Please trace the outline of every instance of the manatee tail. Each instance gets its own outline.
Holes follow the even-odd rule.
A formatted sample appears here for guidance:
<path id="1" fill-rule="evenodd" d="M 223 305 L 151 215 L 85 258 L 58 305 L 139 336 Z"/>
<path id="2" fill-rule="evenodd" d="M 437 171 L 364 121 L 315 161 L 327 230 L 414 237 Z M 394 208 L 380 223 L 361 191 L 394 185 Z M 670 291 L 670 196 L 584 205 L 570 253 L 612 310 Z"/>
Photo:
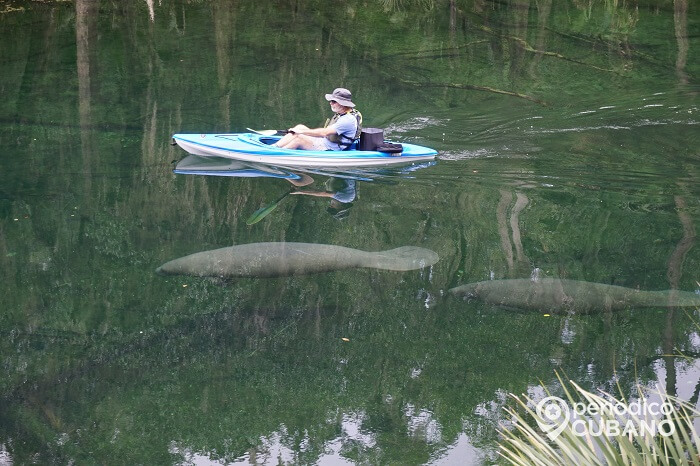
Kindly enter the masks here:
<path id="1" fill-rule="evenodd" d="M 451 293 L 460 296 L 471 296 L 475 293 L 476 285 L 475 283 L 466 284 L 456 287 L 447 290 Z"/>
<path id="2" fill-rule="evenodd" d="M 666 291 L 654 291 L 643 294 L 639 300 L 639 304 L 651 307 L 696 307 L 700 308 L 700 295 L 693 292 L 674 290 L 668 290 Z"/>
<path id="3" fill-rule="evenodd" d="M 439 259 L 438 254 L 431 250 L 423 248 L 411 246 L 405 246 L 385 251 L 369 253 L 366 267 L 397 271 L 404 271 L 420 269 L 434 265 Z"/>

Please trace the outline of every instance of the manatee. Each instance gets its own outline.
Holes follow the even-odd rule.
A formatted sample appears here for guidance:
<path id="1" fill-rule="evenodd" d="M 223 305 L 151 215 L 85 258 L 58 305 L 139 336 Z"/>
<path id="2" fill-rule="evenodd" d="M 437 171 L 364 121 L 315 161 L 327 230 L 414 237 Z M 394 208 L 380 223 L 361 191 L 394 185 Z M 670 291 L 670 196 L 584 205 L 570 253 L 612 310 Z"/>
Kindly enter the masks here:
<path id="1" fill-rule="evenodd" d="M 691 292 L 674 290 L 656 291 L 643 291 L 612 285 L 565 279 L 545 278 L 536 280 L 528 279 L 514 279 L 486 281 L 462 285 L 448 290 L 453 294 L 482 300 L 487 303 L 507 308 L 536 310 L 552 313 L 566 312 L 585 313 L 596 311 L 609 311 L 643 307 L 687 307 L 700 306 L 700 295 Z"/>
<path id="2" fill-rule="evenodd" d="M 339 246 L 323 244 L 284 242 L 266 242 L 245 244 L 200 252 L 169 261 L 155 271 L 160 274 L 185 275 L 228 278 L 245 277 L 277 277 L 310 274 L 354 268 L 371 268 L 398 271 L 414 270 L 434 265 L 438 260 L 438 255 L 432 251 L 421 247 L 405 246 L 385 251 L 369 252 Z"/>

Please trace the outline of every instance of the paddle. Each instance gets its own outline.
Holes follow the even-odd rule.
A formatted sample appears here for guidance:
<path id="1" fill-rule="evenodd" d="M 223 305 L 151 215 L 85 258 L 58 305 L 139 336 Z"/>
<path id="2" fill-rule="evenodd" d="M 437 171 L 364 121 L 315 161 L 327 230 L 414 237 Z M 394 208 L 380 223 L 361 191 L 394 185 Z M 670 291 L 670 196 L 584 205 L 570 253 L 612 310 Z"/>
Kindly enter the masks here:
<path id="1" fill-rule="evenodd" d="M 286 134 L 290 131 L 286 130 L 273 130 L 275 129 L 267 130 L 255 130 L 250 128 L 246 128 L 248 131 L 265 136 L 272 136 L 280 134 Z"/>
<path id="2" fill-rule="evenodd" d="M 290 190 L 284 194 L 279 198 L 270 204 L 262 207 L 254 212 L 246 221 L 246 225 L 252 225 L 259 222 L 275 209 L 283 199 L 289 195 L 293 190 Z"/>

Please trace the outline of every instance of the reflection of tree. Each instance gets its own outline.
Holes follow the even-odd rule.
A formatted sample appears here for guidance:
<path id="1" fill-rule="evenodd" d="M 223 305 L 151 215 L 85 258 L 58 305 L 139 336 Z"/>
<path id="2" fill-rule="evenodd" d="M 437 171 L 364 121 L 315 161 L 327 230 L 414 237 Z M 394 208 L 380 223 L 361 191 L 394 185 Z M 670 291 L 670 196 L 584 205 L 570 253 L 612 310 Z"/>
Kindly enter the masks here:
<path id="1" fill-rule="evenodd" d="M 549 352 L 549 343 L 556 335 L 556 325 L 545 329 L 525 317 L 492 316 L 513 335 L 508 344 L 516 344 L 522 353 L 514 357 L 509 345 L 494 345 L 490 337 L 464 310 L 424 314 L 414 312 L 409 289 L 396 288 L 405 307 L 383 306 L 374 295 L 358 296 L 342 293 L 334 299 L 318 294 L 325 284 L 342 288 L 344 284 L 322 279 L 322 287 L 313 280 L 292 281 L 291 287 L 261 286 L 271 293 L 281 290 L 282 296 L 267 295 L 267 309 L 216 309 L 220 297 L 237 292 L 235 288 L 213 296 L 202 286 L 191 297 L 181 296 L 179 300 L 184 309 L 199 306 L 199 315 L 182 318 L 172 325 L 162 324 L 143 335 L 104 335 L 102 341 L 94 343 L 73 369 L 42 377 L 15 390 L 9 403 L 0 404 L 0 439 L 4 428 L 27 429 L 28 450 L 16 460 L 43 452 L 42 458 L 65 455 L 83 463 L 100 462 L 129 445 L 139 446 L 123 453 L 126 460 L 138 455 L 152 465 L 174 439 L 196 451 L 211 452 L 230 461 L 250 450 L 260 451 L 259 439 L 286 426 L 285 445 L 313 463 L 340 431 L 347 413 L 364 413 L 358 428 L 376 440 L 376 464 L 394 463 L 411 464 L 450 444 L 465 427 L 476 443 L 494 435 L 491 427 L 472 411 L 505 383 L 523 387 L 532 375 L 547 376 L 548 360 L 530 361 L 526 355 L 536 351 Z M 491 363 L 505 357 L 518 375 L 505 380 L 491 372 Z M 431 440 L 419 413 L 427 413 L 440 430 Z M 295 311 L 287 310 L 291 303 L 289 291 L 308 295 Z M 60 445 L 49 440 L 65 434 L 71 441 Z M 370 277 L 382 287 L 391 284 L 387 277 Z M 528 338 L 537 326 L 541 340 Z M 351 447 L 353 439 L 342 439 L 343 447 Z M 119 431 L 115 442 L 102 442 L 113 436 Z M 305 439 L 307 449 L 298 444 Z M 87 427 L 89 434 L 79 435 Z"/>
<path id="2" fill-rule="evenodd" d="M 501 244 L 507 263 L 509 272 L 512 272 L 514 262 L 513 259 L 513 253 L 509 235 L 506 217 L 507 217 L 507 210 L 512 201 L 512 194 L 510 191 L 500 190 L 501 195 L 497 210 L 498 225 L 499 235 L 501 240 Z"/>
<path id="3" fill-rule="evenodd" d="M 675 196 L 675 203 L 680 222 L 683 228 L 683 235 L 668 261 L 668 266 L 667 277 L 672 290 L 677 290 L 682 274 L 683 263 L 688 252 L 694 246 L 696 235 L 695 229 L 691 218 L 687 213 L 685 200 L 680 196 Z M 666 392 L 673 395 L 677 394 L 676 358 L 675 354 L 678 351 L 675 344 L 674 331 L 675 309 L 672 308 L 667 311 L 666 318 L 666 324 L 663 333 L 663 348 L 666 371 Z M 669 299 L 673 300 L 673 293 Z"/>
<path id="4" fill-rule="evenodd" d="M 231 111 L 230 107 L 231 93 L 230 83 L 232 67 L 231 60 L 236 54 L 232 45 L 236 33 L 235 24 L 235 19 L 236 3 L 234 2 L 217 0 L 212 3 L 212 13 L 216 21 L 214 21 L 214 32 L 216 49 L 217 71 L 217 77 L 219 92 L 219 100 L 220 114 L 222 119 L 220 124 L 224 131 L 230 131 L 231 125 Z"/>
<path id="5" fill-rule="evenodd" d="M 516 192 L 516 201 L 511 211 L 509 222 L 507 219 L 507 213 L 512 201 L 512 192 L 501 189 L 500 193 L 501 197 L 497 209 L 498 227 L 501 244 L 508 266 L 508 277 L 517 277 L 522 273 L 529 273 L 530 263 L 523 249 L 521 238 L 519 219 L 520 212 L 526 208 L 529 203 L 528 197 L 524 194 L 520 192 Z M 512 233 L 512 244 L 509 233 L 508 224 Z M 513 248 L 515 249 L 515 257 L 514 259 Z"/>
<path id="6" fill-rule="evenodd" d="M 688 213 L 685 200 L 680 196 L 675 196 L 675 203 L 678 216 L 683 229 L 683 235 L 669 259 L 667 276 L 671 289 L 678 289 L 680 280 L 682 273 L 683 263 L 687 254 L 694 245 L 696 237 L 696 234 L 692 219 Z"/>
<path id="7" fill-rule="evenodd" d="M 91 99 L 93 79 L 97 79 L 95 53 L 97 33 L 97 19 L 99 0 L 76 0 L 75 6 L 76 16 L 76 34 L 77 64 L 79 95 L 79 111 L 81 127 L 86 128 L 91 124 Z"/>
<path id="8" fill-rule="evenodd" d="M 688 0 L 674 0 L 674 16 L 675 34 L 678 46 L 676 62 L 676 72 L 681 84 L 687 84 L 690 80 L 685 70 L 689 48 L 687 26 Z"/>
<path id="9" fill-rule="evenodd" d="M 95 148 L 92 139 L 92 93 L 93 83 L 97 80 L 96 65 L 96 55 L 97 21 L 99 0 L 76 0 L 75 6 L 76 16 L 76 37 L 79 110 L 81 143 L 85 188 L 86 193 L 91 190 L 92 167 Z"/>
<path id="10" fill-rule="evenodd" d="M 450 41 L 453 46 L 456 39 L 456 29 L 458 12 L 456 2 L 456 0 L 450 0 L 449 9 L 450 12 L 449 21 Z"/>
<path id="11" fill-rule="evenodd" d="M 508 54 L 511 56 L 510 63 L 510 69 L 511 79 L 516 80 L 521 74 L 525 58 L 525 48 L 519 46 L 519 44 L 526 43 L 528 35 L 530 0 L 516 0 L 511 3 L 511 7 L 514 18 L 512 28 L 512 37 L 518 39 L 511 44 L 511 49 Z"/>
<path id="12" fill-rule="evenodd" d="M 146 0 L 146 3 L 148 8 L 149 14 L 149 18 L 152 23 L 155 21 L 155 13 L 153 0 Z"/>
<path id="13" fill-rule="evenodd" d="M 537 50 L 545 50 L 548 36 L 547 27 L 552 7 L 552 0 L 541 0 L 536 2 L 538 17 L 537 27 L 538 25 L 537 37 L 534 48 Z M 536 78 L 536 71 L 537 67 L 542 60 L 543 54 L 537 53 L 530 63 L 530 75 Z"/>

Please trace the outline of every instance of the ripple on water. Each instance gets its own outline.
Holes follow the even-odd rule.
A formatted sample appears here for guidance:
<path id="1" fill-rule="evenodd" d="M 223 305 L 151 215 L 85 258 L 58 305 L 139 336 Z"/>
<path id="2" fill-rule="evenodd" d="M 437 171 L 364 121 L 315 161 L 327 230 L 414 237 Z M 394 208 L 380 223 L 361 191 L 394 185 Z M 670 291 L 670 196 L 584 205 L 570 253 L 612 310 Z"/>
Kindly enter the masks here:
<path id="1" fill-rule="evenodd" d="M 391 124 L 384 128 L 385 136 L 394 133 L 405 133 L 411 131 L 416 131 L 430 127 L 446 125 L 449 119 L 437 119 L 429 117 L 415 117 L 405 121 Z"/>
<path id="2" fill-rule="evenodd" d="M 453 151 L 449 150 L 440 153 L 438 158 L 441 160 L 448 160 L 452 161 L 474 159 L 478 159 L 498 157 L 500 155 L 498 151 L 490 149 L 480 148 L 479 149 L 471 150 Z"/>

